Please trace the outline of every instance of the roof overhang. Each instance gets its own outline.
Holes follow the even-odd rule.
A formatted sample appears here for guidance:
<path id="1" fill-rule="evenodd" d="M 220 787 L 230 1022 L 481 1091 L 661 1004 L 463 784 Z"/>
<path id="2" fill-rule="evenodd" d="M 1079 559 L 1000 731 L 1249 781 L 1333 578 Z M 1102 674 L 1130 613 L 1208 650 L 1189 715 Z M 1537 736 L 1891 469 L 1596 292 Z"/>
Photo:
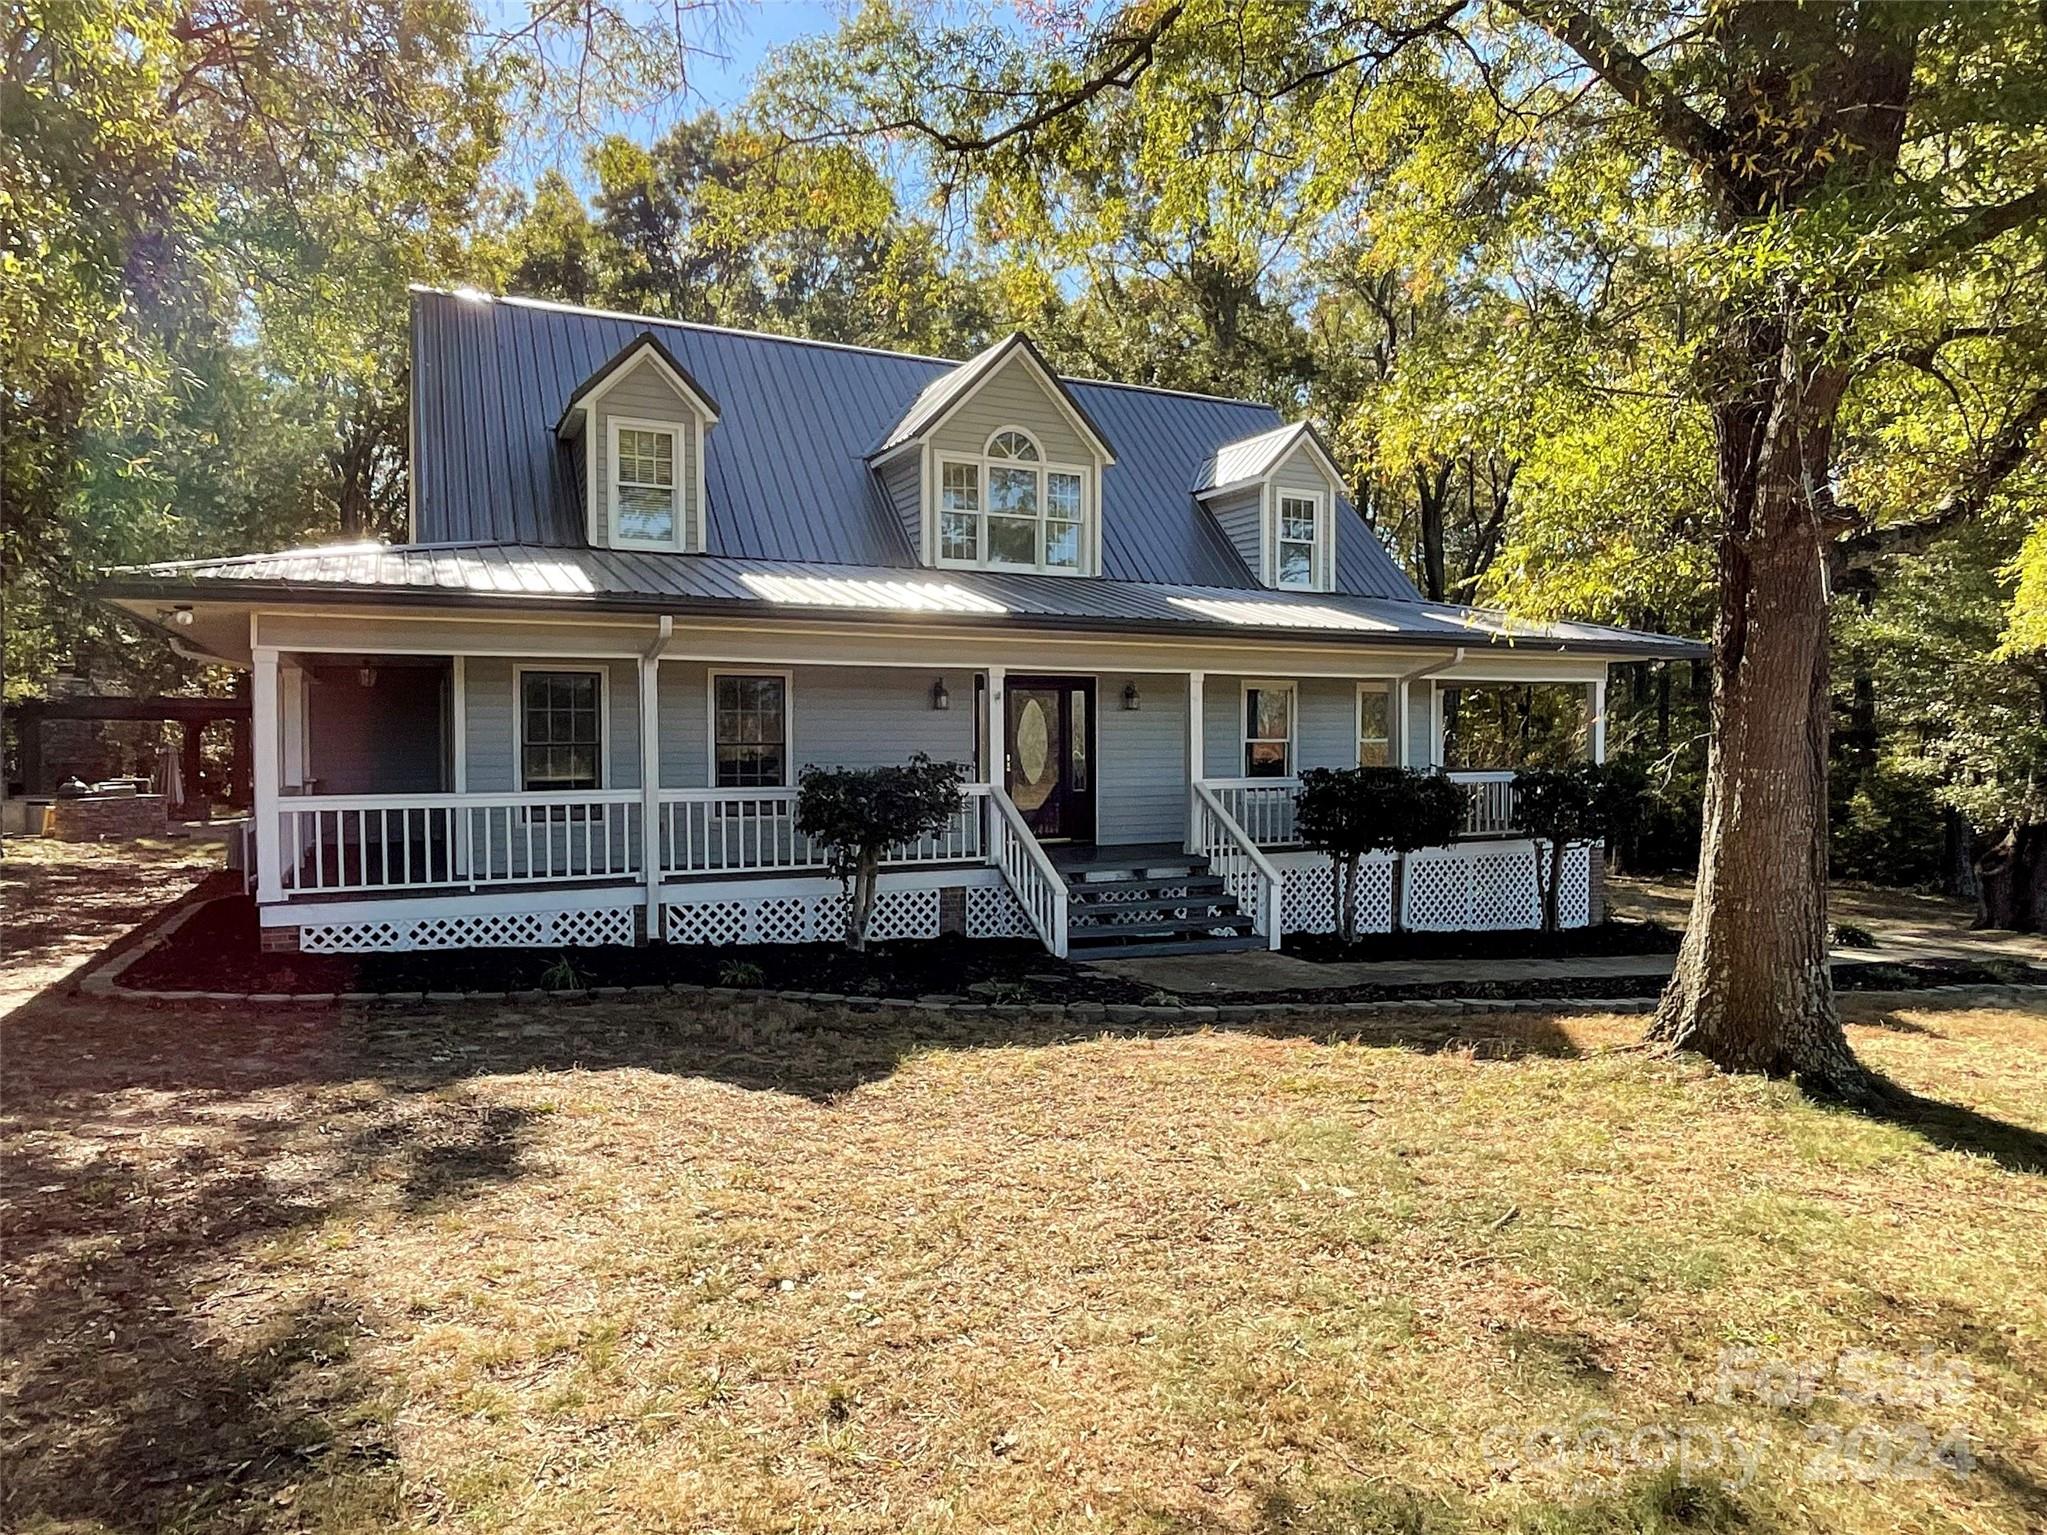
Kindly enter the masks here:
<path id="1" fill-rule="evenodd" d="M 648 330 L 636 337 L 581 383 L 568 399 L 554 429 L 558 437 L 572 438 L 582 430 L 590 409 L 635 366 L 644 361 L 655 368 L 704 418 L 706 427 L 720 419 L 717 402 L 655 334 Z"/>
<path id="2" fill-rule="evenodd" d="M 1275 437 L 1275 443 L 1254 471 L 1234 475 L 1226 482 L 1203 482 L 1193 489 L 1197 500 L 1204 502 L 1232 495 L 1263 484 L 1278 467 L 1297 449 L 1305 449 L 1337 490 L 1342 491 L 1345 485 L 1344 475 L 1324 441 L 1311 423 L 1303 421 L 1261 436 Z M 1233 444 L 1226 444 L 1212 455 L 1209 462 L 1211 470 Z"/>

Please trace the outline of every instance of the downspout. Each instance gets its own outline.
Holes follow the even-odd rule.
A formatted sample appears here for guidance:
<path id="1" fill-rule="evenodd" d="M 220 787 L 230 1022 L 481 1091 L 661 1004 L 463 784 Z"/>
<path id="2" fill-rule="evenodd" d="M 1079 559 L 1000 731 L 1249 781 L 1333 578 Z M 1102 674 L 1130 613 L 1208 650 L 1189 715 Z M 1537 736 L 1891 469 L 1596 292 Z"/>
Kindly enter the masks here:
<path id="1" fill-rule="evenodd" d="M 648 941 L 661 939 L 662 838 L 660 820 L 660 746 L 658 732 L 658 670 L 660 658 L 672 642 L 674 623 L 672 615 L 659 617 L 656 634 L 644 650 L 638 664 L 641 763 L 642 869 L 645 893 L 645 936 Z"/>

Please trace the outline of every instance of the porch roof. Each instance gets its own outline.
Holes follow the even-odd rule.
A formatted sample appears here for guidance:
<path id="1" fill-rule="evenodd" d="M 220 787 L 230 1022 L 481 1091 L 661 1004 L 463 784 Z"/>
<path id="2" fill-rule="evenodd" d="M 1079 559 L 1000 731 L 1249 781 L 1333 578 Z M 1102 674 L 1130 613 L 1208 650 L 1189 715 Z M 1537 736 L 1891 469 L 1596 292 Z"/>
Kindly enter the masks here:
<path id="1" fill-rule="evenodd" d="M 1577 622 L 1534 622 L 1483 608 L 1355 595 L 1158 584 L 987 571 L 941 571 L 505 543 L 341 545 L 238 557 L 123 567 L 110 571 L 99 592 L 111 601 L 320 603 L 475 608 L 540 607 L 675 614 L 866 618 L 879 623 L 926 616 L 1003 627 L 1242 636 L 1256 634 L 1339 643 L 1515 648 L 1631 658 L 1698 658 L 1708 652 L 1697 640 Z"/>

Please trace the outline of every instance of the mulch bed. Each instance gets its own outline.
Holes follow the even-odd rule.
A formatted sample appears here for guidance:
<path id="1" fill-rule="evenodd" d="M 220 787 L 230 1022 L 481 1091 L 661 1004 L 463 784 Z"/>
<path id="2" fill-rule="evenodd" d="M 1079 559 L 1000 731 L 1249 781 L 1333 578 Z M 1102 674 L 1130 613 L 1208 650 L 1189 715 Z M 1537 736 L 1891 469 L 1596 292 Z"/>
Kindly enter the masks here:
<path id="1" fill-rule="evenodd" d="M 1284 939 L 1282 952 L 1316 962 L 1377 963 L 1480 959 L 1549 959 L 1675 953 L 1680 946 L 1681 934 L 1655 921 L 1612 920 L 1601 924 L 1548 934 L 1537 931 L 1478 931 L 1379 933 L 1361 935 L 1348 946 L 1335 934 L 1293 934 Z"/>
<path id="2" fill-rule="evenodd" d="M 1055 959 L 1033 941 L 948 938 L 878 943 L 862 956 L 831 944 L 448 950 L 354 956 L 262 953 L 254 903 L 237 896 L 206 903 L 166 941 L 129 966 L 118 984 L 139 990 L 274 994 L 584 992 L 603 987 L 694 985 L 860 997 L 941 998 L 962 1002 L 1132 1004 L 1177 1000 L 1148 986 Z M 1676 936 L 1654 923 L 1615 923 L 1563 935 L 1531 933 L 1430 933 L 1368 939 L 1348 950 L 1331 939 L 1289 938 L 1286 951 L 1312 960 L 1570 957 L 1574 955 L 1671 952 Z M 1664 983 L 1654 975 L 1390 984 L 1251 992 L 1202 991 L 1183 999 L 1200 1004 L 1270 1002 L 1303 1004 L 1460 998 L 1615 998 L 1655 996 Z M 2047 966 L 1957 961 L 1943 964 L 1835 966 L 1835 984 L 1843 990 L 1904 989 L 1933 985 L 2047 983 Z"/>

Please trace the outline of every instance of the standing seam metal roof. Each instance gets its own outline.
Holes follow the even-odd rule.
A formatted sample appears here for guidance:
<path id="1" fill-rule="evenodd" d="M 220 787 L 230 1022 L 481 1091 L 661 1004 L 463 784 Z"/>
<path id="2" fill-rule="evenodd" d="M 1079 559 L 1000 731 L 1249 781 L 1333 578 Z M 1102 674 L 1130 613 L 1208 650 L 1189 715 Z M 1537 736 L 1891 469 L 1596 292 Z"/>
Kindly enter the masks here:
<path id="1" fill-rule="evenodd" d="M 921 569 L 866 460 L 929 386 L 960 366 L 949 361 L 514 300 L 487 300 L 417 289 L 412 324 L 415 536 L 422 543 L 509 543 L 574 548 L 586 546 L 580 448 L 560 446 L 553 429 L 578 386 L 642 333 L 652 333 L 721 407 L 721 421 L 706 434 L 707 542 L 711 556 Z M 1187 487 L 1219 448 L 1285 424 L 1267 405 L 1068 378 L 1073 399 L 1116 448 L 1118 462 L 1104 472 L 1103 575 L 1113 580 L 1263 591 Z M 1337 588 L 1354 595 L 1418 601 L 1420 596 L 1347 502 L 1339 523 Z"/>

